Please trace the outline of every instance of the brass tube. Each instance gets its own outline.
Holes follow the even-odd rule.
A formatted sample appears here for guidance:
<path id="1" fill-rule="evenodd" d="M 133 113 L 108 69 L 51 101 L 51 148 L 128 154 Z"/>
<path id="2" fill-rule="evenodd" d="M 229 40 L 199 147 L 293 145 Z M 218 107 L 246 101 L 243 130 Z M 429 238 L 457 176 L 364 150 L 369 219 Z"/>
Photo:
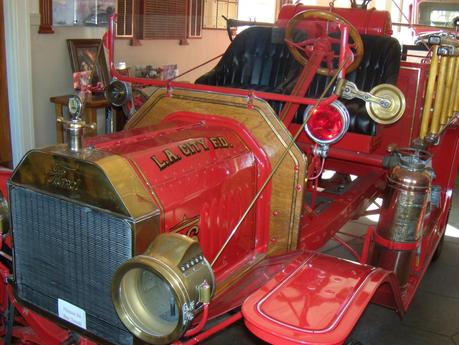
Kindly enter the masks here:
<path id="1" fill-rule="evenodd" d="M 447 65 L 446 70 L 445 85 L 445 89 L 442 107 L 441 118 L 441 122 L 440 120 L 441 125 L 445 125 L 447 123 L 449 115 L 448 111 L 449 107 L 450 96 L 452 93 L 452 86 L 454 75 L 454 68 L 455 66 L 453 57 L 448 56 L 447 55 L 445 64 Z"/>
<path id="2" fill-rule="evenodd" d="M 428 81 L 425 95 L 421 126 L 420 133 L 420 138 L 423 139 L 427 134 L 430 122 L 430 116 L 432 104 L 434 87 L 435 87 L 436 79 L 438 68 L 438 56 L 437 51 L 438 45 L 434 45 L 432 50 L 434 51 L 432 56 L 430 68 Z"/>
<path id="3" fill-rule="evenodd" d="M 455 109 L 454 110 L 455 99 L 458 97 L 459 93 L 459 57 L 453 57 L 452 59 L 454 64 L 453 77 L 453 82 L 451 87 L 451 91 L 448 106 L 448 119 L 450 119 L 451 118 L 453 114 Z"/>
<path id="4" fill-rule="evenodd" d="M 431 134 L 435 135 L 438 133 L 440 125 L 441 114 L 445 89 L 446 71 L 447 63 L 447 59 L 443 56 L 440 60 L 439 72 L 436 91 L 434 109 L 432 117 L 431 130 Z"/>

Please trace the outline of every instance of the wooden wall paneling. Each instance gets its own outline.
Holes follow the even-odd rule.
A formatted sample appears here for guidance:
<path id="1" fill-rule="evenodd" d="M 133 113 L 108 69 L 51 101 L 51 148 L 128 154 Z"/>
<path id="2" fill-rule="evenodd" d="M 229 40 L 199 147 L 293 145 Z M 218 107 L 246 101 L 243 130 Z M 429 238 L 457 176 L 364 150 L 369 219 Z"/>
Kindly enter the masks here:
<path id="1" fill-rule="evenodd" d="M 117 20 L 116 33 L 117 37 L 132 38 L 134 34 L 134 25 L 133 21 L 134 11 L 134 0 L 117 0 Z"/>
<path id="2" fill-rule="evenodd" d="M 38 33 L 46 34 L 50 34 L 54 33 L 53 26 L 52 28 L 53 20 L 52 13 L 53 15 L 52 6 L 52 0 L 39 0 L 40 22 Z"/>
<path id="3" fill-rule="evenodd" d="M 143 11 L 144 15 L 143 36 L 144 39 L 185 39 L 187 31 L 187 0 L 168 0 L 167 2 L 158 0 L 144 0 L 144 7 Z"/>

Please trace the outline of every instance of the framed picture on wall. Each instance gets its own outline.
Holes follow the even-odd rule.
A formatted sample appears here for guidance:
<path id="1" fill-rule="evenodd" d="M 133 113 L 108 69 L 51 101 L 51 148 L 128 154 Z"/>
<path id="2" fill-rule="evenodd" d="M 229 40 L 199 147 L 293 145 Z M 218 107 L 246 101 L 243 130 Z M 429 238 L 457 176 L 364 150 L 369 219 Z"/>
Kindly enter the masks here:
<path id="1" fill-rule="evenodd" d="M 70 58 L 73 73 L 78 72 L 93 71 L 92 76 L 91 85 L 95 85 L 99 82 L 102 82 L 105 87 L 109 82 L 109 75 L 103 47 L 101 39 L 68 39 L 67 42 Z"/>

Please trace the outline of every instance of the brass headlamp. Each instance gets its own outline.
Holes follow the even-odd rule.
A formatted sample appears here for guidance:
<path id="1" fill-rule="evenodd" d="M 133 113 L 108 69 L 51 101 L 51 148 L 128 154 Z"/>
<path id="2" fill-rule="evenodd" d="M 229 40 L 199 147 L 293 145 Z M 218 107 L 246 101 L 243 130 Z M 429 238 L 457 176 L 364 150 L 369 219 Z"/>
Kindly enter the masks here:
<path id="1" fill-rule="evenodd" d="M 205 258 L 197 240 L 178 234 L 163 234 L 158 236 L 143 255 L 136 256 L 122 265 L 115 274 L 112 284 L 112 297 L 115 308 L 122 322 L 134 335 L 145 342 L 153 344 L 167 344 L 181 337 L 190 325 L 196 313 L 200 311 L 202 305 L 209 302 L 215 290 L 215 280 L 211 266 Z"/>

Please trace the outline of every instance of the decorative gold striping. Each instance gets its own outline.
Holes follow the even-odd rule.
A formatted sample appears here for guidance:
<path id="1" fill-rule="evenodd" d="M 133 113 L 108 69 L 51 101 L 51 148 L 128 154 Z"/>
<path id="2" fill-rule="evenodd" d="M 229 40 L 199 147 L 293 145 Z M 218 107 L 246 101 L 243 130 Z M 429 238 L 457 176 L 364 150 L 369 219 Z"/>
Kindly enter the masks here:
<path id="1" fill-rule="evenodd" d="M 249 110 L 247 97 L 217 93 L 180 89 L 174 89 L 171 96 L 165 89 L 158 89 L 135 115 L 127 123 L 126 128 L 134 128 L 157 124 L 168 115 L 180 111 L 187 111 L 201 114 L 205 116 L 221 116 L 237 120 L 249 130 L 267 155 L 272 165 L 274 165 L 291 140 L 291 135 L 275 114 L 271 107 L 264 101 L 257 98 L 253 99 L 253 105 Z M 273 254 L 280 253 L 296 248 L 297 244 L 306 169 L 306 158 L 300 149 L 295 145 L 288 151 L 288 157 L 274 177 L 272 183 L 272 191 L 270 207 L 270 236 L 272 240 L 268 245 L 268 253 Z M 300 186 L 292 189 L 292 186 Z"/>

